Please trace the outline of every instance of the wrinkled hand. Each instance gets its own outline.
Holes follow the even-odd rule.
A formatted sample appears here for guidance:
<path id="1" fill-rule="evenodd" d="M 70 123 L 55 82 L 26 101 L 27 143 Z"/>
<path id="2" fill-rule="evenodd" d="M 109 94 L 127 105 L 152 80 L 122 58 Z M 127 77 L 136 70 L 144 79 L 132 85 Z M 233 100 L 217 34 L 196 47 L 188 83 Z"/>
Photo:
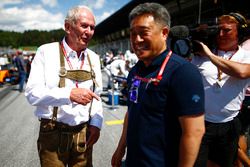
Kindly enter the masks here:
<path id="1" fill-rule="evenodd" d="M 94 97 L 96 100 L 100 100 L 99 95 L 98 97 L 95 93 L 88 89 L 84 88 L 73 88 L 71 91 L 70 96 L 70 100 L 77 103 L 84 105 L 86 105 L 90 102 L 91 102 Z"/>
<path id="2" fill-rule="evenodd" d="M 125 153 L 125 148 L 118 147 L 114 153 L 112 157 L 111 162 L 112 167 L 121 167 L 122 163 L 122 158 L 124 157 Z"/>
<path id="3" fill-rule="evenodd" d="M 88 133 L 89 135 L 87 141 L 87 145 L 88 147 L 92 147 L 97 141 L 99 139 L 100 133 L 100 129 L 94 126 L 90 125 L 89 125 L 88 129 Z"/>

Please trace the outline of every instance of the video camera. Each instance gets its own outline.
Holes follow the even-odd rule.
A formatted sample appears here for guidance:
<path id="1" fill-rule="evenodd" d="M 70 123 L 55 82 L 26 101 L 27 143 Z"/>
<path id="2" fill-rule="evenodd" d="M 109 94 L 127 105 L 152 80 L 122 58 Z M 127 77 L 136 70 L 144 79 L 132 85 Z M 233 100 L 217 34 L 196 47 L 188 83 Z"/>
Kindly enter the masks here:
<path id="1" fill-rule="evenodd" d="M 209 26 L 205 24 L 194 28 L 188 28 L 187 26 L 183 25 L 173 26 L 170 30 L 169 36 L 170 38 L 169 45 L 171 50 L 175 53 L 185 58 L 188 58 L 192 56 L 194 52 L 196 52 L 200 50 L 201 49 L 201 45 L 200 44 L 196 42 L 196 40 L 202 42 L 207 45 L 211 50 L 215 47 L 215 38 L 218 32 L 218 26 L 216 25 Z"/>
<path id="2" fill-rule="evenodd" d="M 211 49 L 215 48 L 215 43 L 216 35 L 218 34 L 219 30 L 219 29 L 218 25 L 215 25 L 209 26 L 205 24 L 204 25 L 200 25 L 200 26 L 194 29 L 190 29 L 190 34 L 192 42 L 193 46 L 193 52 L 199 51 L 199 47 L 196 47 L 195 42 L 193 42 L 193 41 L 197 40 L 202 42 L 208 46 Z"/>

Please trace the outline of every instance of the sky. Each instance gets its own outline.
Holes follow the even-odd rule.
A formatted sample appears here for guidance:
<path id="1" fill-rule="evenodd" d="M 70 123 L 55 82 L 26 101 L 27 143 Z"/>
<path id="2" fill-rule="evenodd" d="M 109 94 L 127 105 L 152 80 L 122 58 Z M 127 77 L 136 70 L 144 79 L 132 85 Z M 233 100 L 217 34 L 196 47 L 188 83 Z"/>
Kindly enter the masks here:
<path id="1" fill-rule="evenodd" d="M 26 30 L 46 30 L 48 31 L 56 29 L 64 28 L 64 19 L 66 15 L 68 10 L 74 6 L 79 5 L 86 5 L 91 8 L 95 16 L 96 20 L 96 24 L 97 24 L 104 20 L 111 15 L 121 8 L 132 0 L 0 0 L 0 29 L 10 31 L 23 32 Z"/>

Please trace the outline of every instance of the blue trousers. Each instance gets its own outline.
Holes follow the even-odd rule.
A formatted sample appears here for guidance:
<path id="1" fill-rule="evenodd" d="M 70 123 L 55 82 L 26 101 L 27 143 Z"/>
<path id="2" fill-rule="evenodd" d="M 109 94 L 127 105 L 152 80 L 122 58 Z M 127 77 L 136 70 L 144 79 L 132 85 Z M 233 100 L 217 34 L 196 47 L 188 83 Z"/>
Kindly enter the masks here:
<path id="1" fill-rule="evenodd" d="M 26 72 L 24 71 L 20 71 L 19 74 L 19 91 L 22 92 L 23 90 L 24 84 L 26 80 Z"/>

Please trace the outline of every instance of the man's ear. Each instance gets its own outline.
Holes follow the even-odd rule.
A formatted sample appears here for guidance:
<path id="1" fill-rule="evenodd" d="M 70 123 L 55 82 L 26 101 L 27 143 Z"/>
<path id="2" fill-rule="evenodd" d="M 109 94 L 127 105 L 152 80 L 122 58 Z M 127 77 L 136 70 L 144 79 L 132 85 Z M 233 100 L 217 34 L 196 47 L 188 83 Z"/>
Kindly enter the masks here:
<path id="1" fill-rule="evenodd" d="M 64 24 L 65 30 L 65 31 L 68 35 L 70 33 L 70 29 L 71 27 L 70 23 L 65 22 L 67 23 Z"/>
<path id="2" fill-rule="evenodd" d="M 162 32 L 163 38 L 165 38 L 166 41 L 169 33 L 169 29 L 166 25 L 165 27 L 163 27 Z"/>

